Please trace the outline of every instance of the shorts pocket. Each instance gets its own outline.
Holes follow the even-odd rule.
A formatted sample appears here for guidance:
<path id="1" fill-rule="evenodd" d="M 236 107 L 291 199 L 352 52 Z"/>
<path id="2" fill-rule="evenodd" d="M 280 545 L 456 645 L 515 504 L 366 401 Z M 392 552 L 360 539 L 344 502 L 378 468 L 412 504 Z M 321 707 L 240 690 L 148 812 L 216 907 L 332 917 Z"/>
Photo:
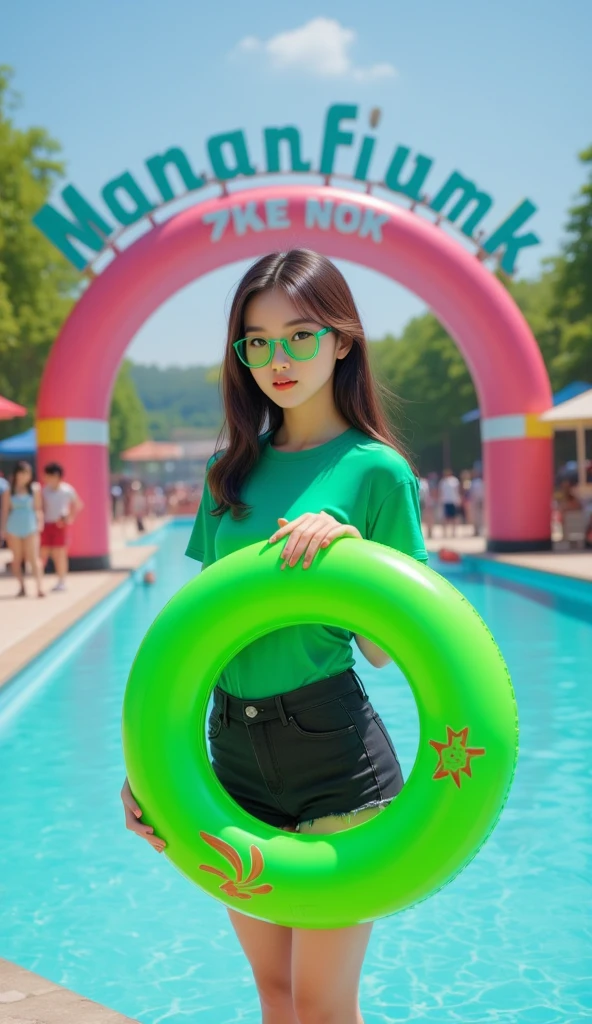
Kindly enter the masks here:
<path id="1" fill-rule="evenodd" d="M 313 731 L 303 729 L 298 723 L 293 716 L 289 719 L 290 726 L 291 724 L 299 734 L 306 737 L 324 739 L 342 736 L 354 732 L 356 728 L 354 724 L 334 730 L 326 731 Z"/>
<path id="2" fill-rule="evenodd" d="M 211 713 L 208 722 L 207 733 L 207 737 L 210 741 L 216 738 L 220 733 L 222 725 L 222 717 L 220 712 L 218 709 L 214 708 Z"/>
<path id="3" fill-rule="evenodd" d="M 342 737 L 356 731 L 356 727 L 338 699 L 312 708 L 307 709 L 290 716 L 288 720 L 291 726 L 302 736 L 315 739 L 324 739 Z"/>

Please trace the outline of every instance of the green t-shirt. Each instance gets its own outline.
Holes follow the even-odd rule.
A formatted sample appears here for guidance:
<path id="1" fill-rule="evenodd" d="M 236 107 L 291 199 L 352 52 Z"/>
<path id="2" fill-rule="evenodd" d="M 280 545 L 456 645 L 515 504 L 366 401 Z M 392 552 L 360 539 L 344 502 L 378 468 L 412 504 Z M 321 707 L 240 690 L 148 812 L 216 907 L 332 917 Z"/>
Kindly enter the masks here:
<path id="1" fill-rule="evenodd" d="M 266 541 L 277 529 L 279 516 L 291 520 L 304 513 L 326 511 L 342 522 L 356 526 L 362 536 L 403 552 L 425 563 L 427 558 L 421 527 L 417 480 L 404 457 L 389 446 L 376 441 L 353 427 L 325 444 L 300 452 L 281 452 L 270 446 L 271 431 L 260 436 L 260 458 L 243 484 L 241 499 L 253 508 L 245 520 L 234 520 L 228 511 L 216 518 L 208 513 L 216 507 L 207 484 L 207 470 L 203 494 L 186 553 L 208 566 L 220 558 L 253 543 Z M 225 690 L 236 697 L 255 699 L 293 690 L 312 682 L 341 673 L 354 665 L 351 630 L 330 626 L 305 624 L 285 627 L 266 634 L 241 650 L 224 669 L 217 683 Z M 284 572 L 303 571 L 301 562 Z M 278 555 L 287 538 L 278 541 Z"/>

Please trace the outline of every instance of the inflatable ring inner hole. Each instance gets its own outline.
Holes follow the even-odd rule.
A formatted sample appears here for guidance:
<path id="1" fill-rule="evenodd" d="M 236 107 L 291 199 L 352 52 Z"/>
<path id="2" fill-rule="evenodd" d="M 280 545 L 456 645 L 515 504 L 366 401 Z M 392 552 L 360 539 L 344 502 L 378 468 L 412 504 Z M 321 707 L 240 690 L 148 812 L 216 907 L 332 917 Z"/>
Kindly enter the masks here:
<path id="1" fill-rule="evenodd" d="M 393 745 L 400 764 L 405 786 L 413 770 L 418 755 L 420 730 L 418 705 L 414 695 L 412 684 L 403 671 L 393 654 L 375 640 L 370 641 L 390 655 L 392 660 L 385 666 L 377 668 L 367 660 L 352 637 L 355 663 L 353 669 L 361 679 L 374 712 L 378 717 Z M 236 651 L 217 674 L 212 684 L 207 706 L 204 726 L 210 771 L 214 781 L 232 801 L 235 806 L 243 810 L 217 779 L 212 765 L 211 744 L 208 734 L 210 720 L 214 707 L 214 689 L 225 668 L 236 656 Z M 346 828 L 362 828 L 370 823 L 371 819 L 355 822 L 356 807 L 352 807 L 348 812 L 340 811 L 332 815 L 347 818 L 350 813 L 352 817 Z M 353 631 L 348 621 L 323 621 L 314 624 Z M 281 631 L 282 627 L 267 630 L 241 647 L 240 651 L 248 649 L 262 636 Z M 243 698 L 251 706 L 256 706 L 258 698 Z M 315 834 L 309 838 L 321 841 L 323 834 Z M 273 829 L 285 835 L 285 829 L 269 825 Z M 221 723 L 214 740 L 224 726 L 222 713 Z M 310 624 L 293 621 L 293 625 Z M 254 817 L 259 825 L 262 819 Z M 391 804 L 398 798 L 393 796 Z"/>

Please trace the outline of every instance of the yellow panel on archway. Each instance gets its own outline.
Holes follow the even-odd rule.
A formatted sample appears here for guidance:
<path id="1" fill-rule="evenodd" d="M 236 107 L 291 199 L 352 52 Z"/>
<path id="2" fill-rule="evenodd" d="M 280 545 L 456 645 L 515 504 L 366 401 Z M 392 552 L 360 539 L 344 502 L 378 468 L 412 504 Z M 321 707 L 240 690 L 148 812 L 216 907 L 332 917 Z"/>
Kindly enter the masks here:
<path id="1" fill-rule="evenodd" d="M 38 445 L 60 445 L 66 443 L 66 420 L 63 418 L 50 418 L 37 421 L 36 425 L 37 441 Z"/>
<path id="2" fill-rule="evenodd" d="M 535 437 L 550 438 L 553 434 L 551 424 L 546 423 L 540 419 L 538 414 L 527 413 L 525 416 L 525 436 L 531 438 Z"/>

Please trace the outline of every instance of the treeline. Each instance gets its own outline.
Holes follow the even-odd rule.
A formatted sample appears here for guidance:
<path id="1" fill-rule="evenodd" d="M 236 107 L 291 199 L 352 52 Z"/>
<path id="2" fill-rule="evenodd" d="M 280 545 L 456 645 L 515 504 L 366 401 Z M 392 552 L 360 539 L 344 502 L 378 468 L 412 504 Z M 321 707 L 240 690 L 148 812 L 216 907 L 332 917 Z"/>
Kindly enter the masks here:
<path id="1" fill-rule="evenodd" d="M 480 453 L 479 421 L 464 424 L 461 417 L 479 405 L 467 367 L 456 345 L 433 315 L 427 314 L 410 320 L 399 337 L 390 336 L 370 346 L 374 372 L 399 399 L 391 415 L 392 421 L 424 472 L 442 468 L 446 461 L 457 470 L 471 466 Z M 569 236 L 559 257 L 546 261 L 544 271 L 537 280 L 510 281 L 505 276 L 500 278 L 516 301 L 538 341 L 549 374 L 553 393 L 575 380 L 592 383 L 592 177 L 582 190 L 582 200 L 571 210 L 567 231 Z M 561 458 L 573 458 L 574 437 L 558 435 L 558 453 Z M 591 148 L 580 156 L 586 163 L 592 163 Z"/>
<path id="2" fill-rule="evenodd" d="M 166 440 L 180 436 L 191 437 L 210 436 L 218 431 L 222 420 L 218 383 L 218 368 L 199 366 L 161 368 L 155 365 L 130 364 L 130 375 L 146 412 L 149 434 L 155 440 Z"/>
<path id="3" fill-rule="evenodd" d="M 30 408 L 29 416 L 18 423 L 24 429 L 32 423 L 39 382 L 51 345 L 80 292 L 79 274 L 33 225 L 30 219 L 65 173 L 59 144 L 42 128 L 17 129 L 11 116 L 19 99 L 11 89 L 11 69 L 0 65 L 0 393 Z M 423 471 L 442 467 L 443 461 L 451 461 L 456 469 L 469 465 L 479 454 L 479 424 L 462 424 L 462 415 L 478 405 L 472 382 L 459 350 L 436 319 L 428 314 L 413 319 L 399 336 L 389 336 L 370 344 L 371 359 L 376 375 L 399 400 L 387 406 L 394 425 Z M 568 212 L 564 243 L 558 257 L 546 261 L 537 281 L 504 281 L 528 321 L 538 341 L 555 391 L 575 379 L 592 381 L 592 167 L 573 207 Z M 158 368 L 124 362 L 115 384 L 110 417 L 112 462 L 117 465 L 121 451 L 151 436 L 156 439 L 216 434 L 221 422 L 217 367 Z M 0 422 L 0 438 L 15 431 L 15 421 Z M 583 165 L 592 165 L 592 147 L 579 155 Z"/>

